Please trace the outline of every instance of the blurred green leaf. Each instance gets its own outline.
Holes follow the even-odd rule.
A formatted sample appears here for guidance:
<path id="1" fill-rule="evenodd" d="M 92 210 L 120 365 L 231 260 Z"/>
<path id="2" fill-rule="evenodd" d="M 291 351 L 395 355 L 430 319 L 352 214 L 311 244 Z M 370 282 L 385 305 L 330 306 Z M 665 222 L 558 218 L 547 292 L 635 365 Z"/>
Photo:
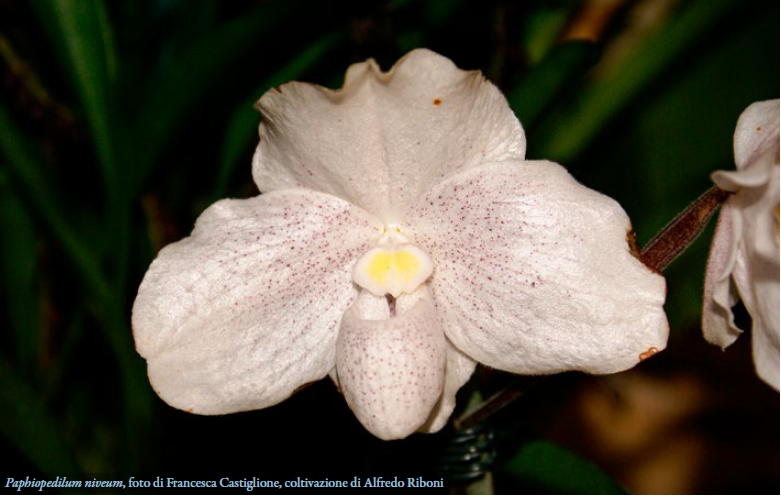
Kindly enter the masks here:
<path id="1" fill-rule="evenodd" d="M 128 468 L 137 471 L 141 469 L 147 457 L 146 454 L 152 442 L 150 438 L 152 430 L 152 409 L 153 392 L 146 374 L 146 362 L 136 353 L 129 324 L 129 318 L 123 310 L 115 309 L 103 310 L 102 321 L 109 330 L 105 331 L 110 346 L 117 360 L 122 383 L 123 410 L 122 417 L 124 419 L 126 448 L 123 453 Z"/>
<path id="2" fill-rule="evenodd" d="M 0 360 L 0 431 L 10 443 L 42 472 L 74 476 L 80 470 L 63 437 L 59 422 L 50 416 L 41 398 L 33 389 L 20 379 L 9 365 L 4 360 Z"/>
<path id="3" fill-rule="evenodd" d="M 34 371 L 40 351 L 40 328 L 41 324 L 38 288 L 38 272 L 36 266 L 37 239 L 33 223 L 29 214 L 8 184 L 5 178 L 0 178 L 0 281 L 6 292 L 5 309 L 13 331 L 16 345 L 16 362 L 20 367 L 21 371 L 28 374 Z"/>
<path id="4" fill-rule="evenodd" d="M 112 28 L 101 0 L 33 0 L 32 4 L 60 59 L 61 64 L 79 97 L 91 132 L 107 188 L 106 194 L 111 197 L 117 187 L 114 147 L 110 109 L 112 100 L 110 74 L 116 70 L 116 56 L 114 52 Z"/>
<path id="5" fill-rule="evenodd" d="M 157 3 L 155 10 L 162 23 L 171 25 L 167 35 L 160 40 L 159 53 L 155 54 L 157 59 L 153 65 L 166 65 L 175 60 L 182 50 L 186 50 L 213 29 L 219 10 L 219 0 L 172 0 Z M 145 62 L 149 62 L 147 57 Z"/>
<path id="6" fill-rule="evenodd" d="M 79 344 L 83 337 L 85 330 L 86 306 L 80 302 L 74 309 L 70 310 L 69 322 L 56 355 L 53 355 L 46 367 L 46 376 L 41 386 L 41 397 L 47 403 L 67 388 L 68 370 L 74 363 L 78 362 Z"/>
<path id="7" fill-rule="evenodd" d="M 526 48 L 527 58 L 531 64 L 537 64 L 544 59 L 565 27 L 573 9 L 576 5 L 565 5 L 558 3 L 540 5 L 529 13 L 524 20 L 525 29 L 521 31 L 523 38 L 521 42 Z"/>
<path id="8" fill-rule="evenodd" d="M 549 441 L 539 440 L 525 443 L 521 448 L 499 471 L 510 477 L 552 493 L 563 494 L 626 494 L 625 490 L 594 464 Z"/>
<path id="9" fill-rule="evenodd" d="M 106 74 L 109 85 L 113 86 L 118 70 L 118 64 L 116 44 L 114 34 L 114 30 L 105 7 L 102 1 L 97 1 L 94 3 L 95 9 L 95 14 L 101 33 L 103 53 L 105 61 Z M 108 96 L 113 97 L 113 95 Z"/>
<path id="10" fill-rule="evenodd" d="M 122 380 L 130 459 L 138 461 L 142 458 L 140 447 L 145 441 L 138 436 L 148 432 L 151 419 L 151 392 L 145 377 L 143 361 L 135 354 L 127 314 L 117 293 L 111 290 L 91 250 L 76 234 L 62 216 L 69 211 L 57 201 L 57 197 L 42 178 L 37 168 L 35 150 L 25 136 L 21 134 L 2 105 L 0 105 L 0 152 L 6 157 L 12 179 L 22 188 L 25 197 L 59 244 L 92 295 L 98 299 L 100 305 L 96 312 L 102 323 L 101 331 L 115 356 Z"/>
<path id="11" fill-rule="evenodd" d="M 563 120 L 560 114 L 544 121 L 545 129 L 535 136 L 535 156 L 553 159 L 566 164 L 570 162 L 582 152 L 620 111 L 624 109 L 638 94 L 663 75 L 665 71 L 708 31 L 712 29 L 741 3 L 730 0 L 693 0 L 681 4 L 678 10 L 672 12 L 661 26 L 650 34 L 632 54 L 620 62 L 610 73 L 579 93 L 573 107 L 565 110 L 563 115 L 569 118 L 566 126 L 562 126 Z"/>
<path id="12" fill-rule="evenodd" d="M 176 8 L 178 13 L 176 31 L 169 37 L 179 46 L 186 46 L 201 37 L 211 29 L 216 18 L 219 4 L 219 0 L 181 0 L 177 2 Z"/>
<path id="13" fill-rule="evenodd" d="M 224 197 L 231 177 L 243 154 L 257 139 L 257 128 L 260 117 L 254 105 L 258 98 L 271 88 L 301 78 L 318 60 L 344 42 L 344 35 L 338 31 L 323 37 L 295 56 L 287 63 L 269 77 L 258 89 L 251 98 L 238 107 L 229 120 L 221 152 L 217 179 L 212 198 L 217 199 Z"/>
<path id="14" fill-rule="evenodd" d="M 571 88 L 573 81 L 577 81 L 584 73 L 596 63 L 600 55 L 600 47 L 593 43 L 584 41 L 565 43 L 557 47 L 538 65 L 530 69 L 521 80 L 507 95 L 508 101 L 525 127 L 530 128 L 539 117 L 566 89 Z"/>
<path id="15" fill-rule="evenodd" d="M 111 301 L 111 293 L 98 265 L 93 252 L 87 244 L 80 240 L 63 217 L 68 211 L 55 193 L 51 190 L 50 185 L 39 172 L 38 165 L 40 159 L 34 146 L 17 128 L 4 106 L 0 103 L 0 153 L 5 157 L 7 166 L 15 183 L 22 188 L 22 193 L 43 223 L 50 231 L 74 266 L 86 285 L 96 297 L 105 303 Z"/>
<path id="16" fill-rule="evenodd" d="M 459 7 L 465 0 L 425 0 L 426 13 L 429 21 L 434 27 L 441 26 L 446 23 L 448 19 Z"/>
<path id="17" fill-rule="evenodd" d="M 113 114 L 114 108 L 113 78 L 117 70 L 117 58 L 114 45 L 114 33 L 102 0 L 34 0 L 32 4 L 40 21 L 48 35 L 63 68 L 79 98 L 89 128 L 102 175 L 107 209 L 106 216 L 113 229 L 114 258 L 112 262 L 116 268 L 116 280 L 112 292 L 121 300 L 126 273 L 129 206 L 129 198 L 124 193 L 122 183 L 123 171 L 117 171 Z M 80 174 L 89 174 L 82 170 Z"/>
<path id="18" fill-rule="evenodd" d="M 146 97 L 127 139 L 124 156 L 132 163 L 129 191 L 132 196 L 140 190 L 160 154 L 185 116 L 197 109 L 199 101 L 210 87 L 220 78 L 225 76 L 226 69 L 236 62 L 255 46 L 258 40 L 268 35 L 289 16 L 293 15 L 300 6 L 298 1 L 268 2 L 261 7 L 221 26 L 197 42 L 164 68 L 147 86 Z"/>

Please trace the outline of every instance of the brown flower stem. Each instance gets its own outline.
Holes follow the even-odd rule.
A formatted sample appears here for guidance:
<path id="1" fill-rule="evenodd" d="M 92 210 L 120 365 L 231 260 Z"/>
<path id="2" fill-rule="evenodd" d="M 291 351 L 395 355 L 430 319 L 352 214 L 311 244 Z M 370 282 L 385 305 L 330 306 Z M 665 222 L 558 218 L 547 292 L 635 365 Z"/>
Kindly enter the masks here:
<path id="1" fill-rule="evenodd" d="M 655 271 L 660 273 L 687 248 L 703 231 L 711 217 L 724 201 L 729 197 L 730 193 L 713 186 L 663 228 L 641 251 L 640 257 L 644 264 Z"/>
<path id="2" fill-rule="evenodd" d="M 467 411 L 453 422 L 453 426 L 456 430 L 460 430 L 468 428 L 483 422 L 494 413 L 508 405 L 528 391 L 530 387 L 538 382 L 538 378 L 519 377 L 511 382 L 508 386 L 491 396 L 486 401 L 476 408 Z"/>

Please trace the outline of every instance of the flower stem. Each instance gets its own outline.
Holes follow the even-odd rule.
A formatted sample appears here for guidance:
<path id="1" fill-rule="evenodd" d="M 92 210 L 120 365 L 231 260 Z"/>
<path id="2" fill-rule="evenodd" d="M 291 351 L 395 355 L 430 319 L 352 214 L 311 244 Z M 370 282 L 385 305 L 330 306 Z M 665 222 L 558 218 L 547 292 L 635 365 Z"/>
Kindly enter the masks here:
<path id="1" fill-rule="evenodd" d="M 528 391 L 531 387 L 539 381 L 535 378 L 519 377 L 511 382 L 508 386 L 504 388 L 490 397 L 483 403 L 473 409 L 468 410 L 459 417 L 453 423 L 454 430 L 462 430 L 480 424 L 493 414 L 508 405 Z"/>
<path id="2" fill-rule="evenodd" d="M 660 273 L 687 248 L 703 231 L 711 217 L 721 204 L 729 197 L 730 193 L 713 186 L 663 228 L 641 251 L 640 257 L 644 264 L 655 271 Z"/>

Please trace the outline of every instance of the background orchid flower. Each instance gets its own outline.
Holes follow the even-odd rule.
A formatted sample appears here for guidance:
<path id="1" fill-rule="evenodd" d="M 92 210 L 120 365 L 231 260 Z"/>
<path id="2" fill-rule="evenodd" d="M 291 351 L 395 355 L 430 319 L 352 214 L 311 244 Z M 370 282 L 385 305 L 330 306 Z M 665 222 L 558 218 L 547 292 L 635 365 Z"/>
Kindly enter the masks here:
<path id="1" fill-rule="evenodd" d="M 704 305 L 702 326 L 705 338 L 710 342 L 725 348 L 734 342 L 742 330 L 735 326 L 731 309 L 740 297 L 752 319 L 752 339 L 754 360 L 758 376 L 777 390 L 779 389 L 779 99 L 753 103 L 740 115 L 734 137 L 734 149 L 737 171 L 716 171 L 711 178 L 721 189 L 735 193 L 726 202 L 722 208 L 712 246 L 706 273 Z"/>
<path id="2" fill-rule="evenodd" d="M 263 195 L 245 200 L 222 199 L 201 214 L 190 237 L 164 248 L 146 273 L 134 305 L 132 321 L 137 350 L 147 360 L 150 380 L 157 393 L 171 406 L 201 414 L 221 414 L 269 407 L 287 398 L 300 387 L 330 374 L 363 426 L 382 439 L 402 438 L 416 431 L 439 431 L 454 409 L 456 392 L 469 379 L 477 362 L 514 373 L 535 375 L 574 370 L 603 374 L 625 370 L 666 345 L 668 327 L 664 312 L 665 282 L 630 253 L 626 237 L 632 226 L 618 203 L 579 184 L 560 166 L 551 162 L 525 160 L 525 134 L 500 92 L 477 71 L 460 71 L 450 60 L 424 49 L 409 53 L 385 74 L 372 60 L 349 67 L 343 88 L 333 91 L 312 84 L 291 83 L 266 93 L 257 104 L 262 116 L 259 144 L 253 162 L 253 177 Z"/>

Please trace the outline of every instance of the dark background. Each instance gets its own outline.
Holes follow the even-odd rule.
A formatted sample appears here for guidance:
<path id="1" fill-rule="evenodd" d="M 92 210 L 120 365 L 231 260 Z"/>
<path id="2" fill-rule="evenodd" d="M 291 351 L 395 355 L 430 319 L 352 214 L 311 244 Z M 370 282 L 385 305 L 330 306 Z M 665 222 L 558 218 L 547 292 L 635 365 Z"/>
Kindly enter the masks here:
<path id="1" fill-rule="evenodd" d="M 162 246 L 188 235 L 199 212 L 219 198 L 257 195 L 249 170 L 259 117 L 251 104 L 270 87 L 295 79 L 339 88 L 347 65 L 373 56 L 386 69 L 411 48 L 428 47 L 450 58 L 462 69 L 480 69 L 504 91 L 527 132 L 529 157 L 559 161 L 586 185 L 616 198 L 631 216 L 641 245 L 708 187 L 712 170 L 733 168 L 732 135 L 738 116 L 751 102 L 779 97 L 779 3 L 774 1 L 712 0 L 503 1 L 413 0 L 346 2 L 171 0 L 111 1 L 0 1 L 0 433 L 0 452 L 9 476 L 60 474 L 74 478 L 91 475 L 265 478 L 435 476 L 450 435 L 416 436 L 390 443 L 377 440 L 361 427 L 329 380 L 319 382 L 277 406 L 262 411 L 218 417 L 195 416 L 169 408 L 149 389 L 143 360 L 134 352 L 128 314 L 145 269 Z M 712 228 L 666 271 L 671 339 L 667 350 L 628 373 L 604 377 L 564 374 L 537 382 L 525 395 L 489 422 L 496 435 L 495 490 L 501 492 L 779 493 L 779 395 L 754 376 L 748 334 L 725 352 L 703 341 L 699 327 L 703 275 Z M 510 376 L 482 370 L 473 380 L 487 396 L 507 383 Z M 751 320 L 738 308 L 745 329 Z"/>

